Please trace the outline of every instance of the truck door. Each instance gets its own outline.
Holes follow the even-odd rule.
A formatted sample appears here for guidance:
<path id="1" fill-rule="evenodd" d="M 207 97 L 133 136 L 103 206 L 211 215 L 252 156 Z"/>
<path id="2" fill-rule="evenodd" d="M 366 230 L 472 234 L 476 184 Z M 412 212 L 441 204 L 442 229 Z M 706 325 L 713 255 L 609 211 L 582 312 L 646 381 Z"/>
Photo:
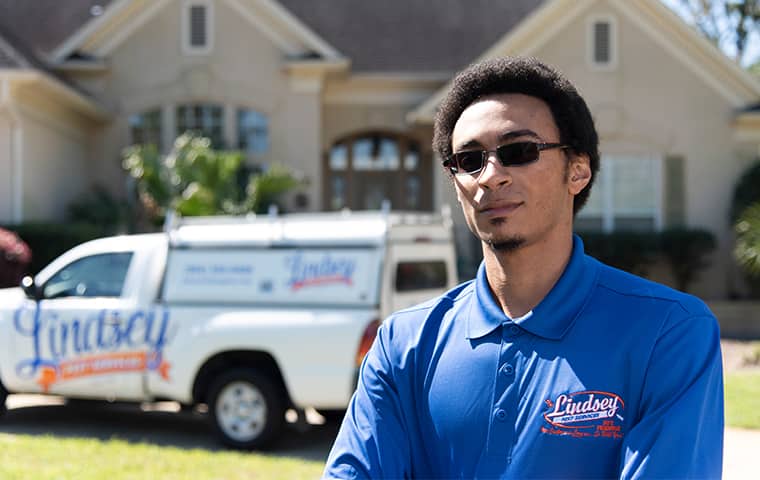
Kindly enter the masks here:
<path id="1" fill-rule="evenodd" d="M 142 376 L 147 364 L 161 359 L 151 358 L 145 346 L 155 339 L 156 323 L 160 323 L 160 319 L 138 310 L 134 302 L 125 295 L 125 285 L 134 253 L 129 251 L 119 251 L 86 255 L 71 261 L 51 275 L 39 288 L 42 298 L 38 301 L 30 300 L 14 314 L 14 351 L 16 379 L 25 391 L 39 391 L 69 396 L 116 399 L 140 399 L 142 395 Z"/>

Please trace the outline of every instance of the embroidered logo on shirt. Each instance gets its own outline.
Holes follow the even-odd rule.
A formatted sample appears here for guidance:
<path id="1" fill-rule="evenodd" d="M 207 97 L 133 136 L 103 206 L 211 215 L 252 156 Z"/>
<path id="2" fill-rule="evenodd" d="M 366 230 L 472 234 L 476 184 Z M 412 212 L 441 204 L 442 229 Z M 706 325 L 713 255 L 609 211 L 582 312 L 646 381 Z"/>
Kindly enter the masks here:
<path id="1" fill-rule="evenodd" d="M 541 433 L 555 435 L 567 435 L 575 437 L 591 437 L 622 438 L 622 430 L 624 403 L 618 394 L 600 391 L 582 391 L 566 394 L 562 394 L 553 399 L 544 400 L 547 408 L 543 415 L 547 424 L 541 427 Z"/>

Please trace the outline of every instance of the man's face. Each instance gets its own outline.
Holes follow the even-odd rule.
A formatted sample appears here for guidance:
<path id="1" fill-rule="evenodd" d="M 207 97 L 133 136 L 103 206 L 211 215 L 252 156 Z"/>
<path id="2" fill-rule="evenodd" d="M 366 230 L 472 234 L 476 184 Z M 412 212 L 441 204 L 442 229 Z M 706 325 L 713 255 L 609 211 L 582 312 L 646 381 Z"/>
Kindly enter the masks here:
<path id="1" fill-rule="evenodd" d="M 538 160 L 525 165 L 503 167 L 494 153 L 490 153 L 481 171 L 471 175 L 455 175 L 454 182 L 458 199 L 469 227 L 479 238 L 497 250 L 509 250 L 532 244 L 551 244 L 551 239 L 572 232 L 573 198 L 589 181 L 591 175 L 587 156 L 576 156 L 570 150 L 548 149 L 540 152 Z M 483 97 L 465 109 L 455 125 L 452 135 L 453 152 L 472 150 L 494 150 L 500 146 L 517 142 L 560 143 L 559 132 L 548 105 L 538 98 L 520 94 L 500 94 Z"/>

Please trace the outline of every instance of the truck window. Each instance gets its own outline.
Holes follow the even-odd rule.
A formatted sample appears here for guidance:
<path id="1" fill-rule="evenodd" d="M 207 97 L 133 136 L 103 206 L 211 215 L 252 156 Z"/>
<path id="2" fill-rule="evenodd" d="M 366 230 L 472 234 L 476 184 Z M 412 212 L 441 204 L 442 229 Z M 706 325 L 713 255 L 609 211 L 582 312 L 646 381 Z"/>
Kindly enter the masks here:
<path id="1" fill-rule="evenodd" d="M 447 273 L 445 261 L 407 261 L 397 263 L 395 282 L 396 291 L 405 292 L 418 290 L 437 289 L 444 288 L 447 284 Z"/>
<path id="2" fill-rule="evenodd" d="M 66 297 L 117 297 L 121 296 L 128 268 L 133 254 L 129 252 L 99 254 L 81 258 L 67 265 L 51 277 L 45 284 L 43 288 L 43 296 L 47 299 Z"/>

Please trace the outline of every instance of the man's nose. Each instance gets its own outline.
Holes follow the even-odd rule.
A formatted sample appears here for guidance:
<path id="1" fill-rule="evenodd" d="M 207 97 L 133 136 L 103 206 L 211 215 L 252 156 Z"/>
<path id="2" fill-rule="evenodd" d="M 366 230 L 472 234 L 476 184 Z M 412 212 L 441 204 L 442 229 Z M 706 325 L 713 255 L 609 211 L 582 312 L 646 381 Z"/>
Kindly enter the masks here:
<path id="1" fill-rule="evenodd" d="M 484 163 L 478 178 L 478 183 L 485 188 L 495 188 L 504 184 L 511 183 L 511 175 L 507 168 L 502 166 L 494 151 L 492 151 L 487 153 Z"/>

